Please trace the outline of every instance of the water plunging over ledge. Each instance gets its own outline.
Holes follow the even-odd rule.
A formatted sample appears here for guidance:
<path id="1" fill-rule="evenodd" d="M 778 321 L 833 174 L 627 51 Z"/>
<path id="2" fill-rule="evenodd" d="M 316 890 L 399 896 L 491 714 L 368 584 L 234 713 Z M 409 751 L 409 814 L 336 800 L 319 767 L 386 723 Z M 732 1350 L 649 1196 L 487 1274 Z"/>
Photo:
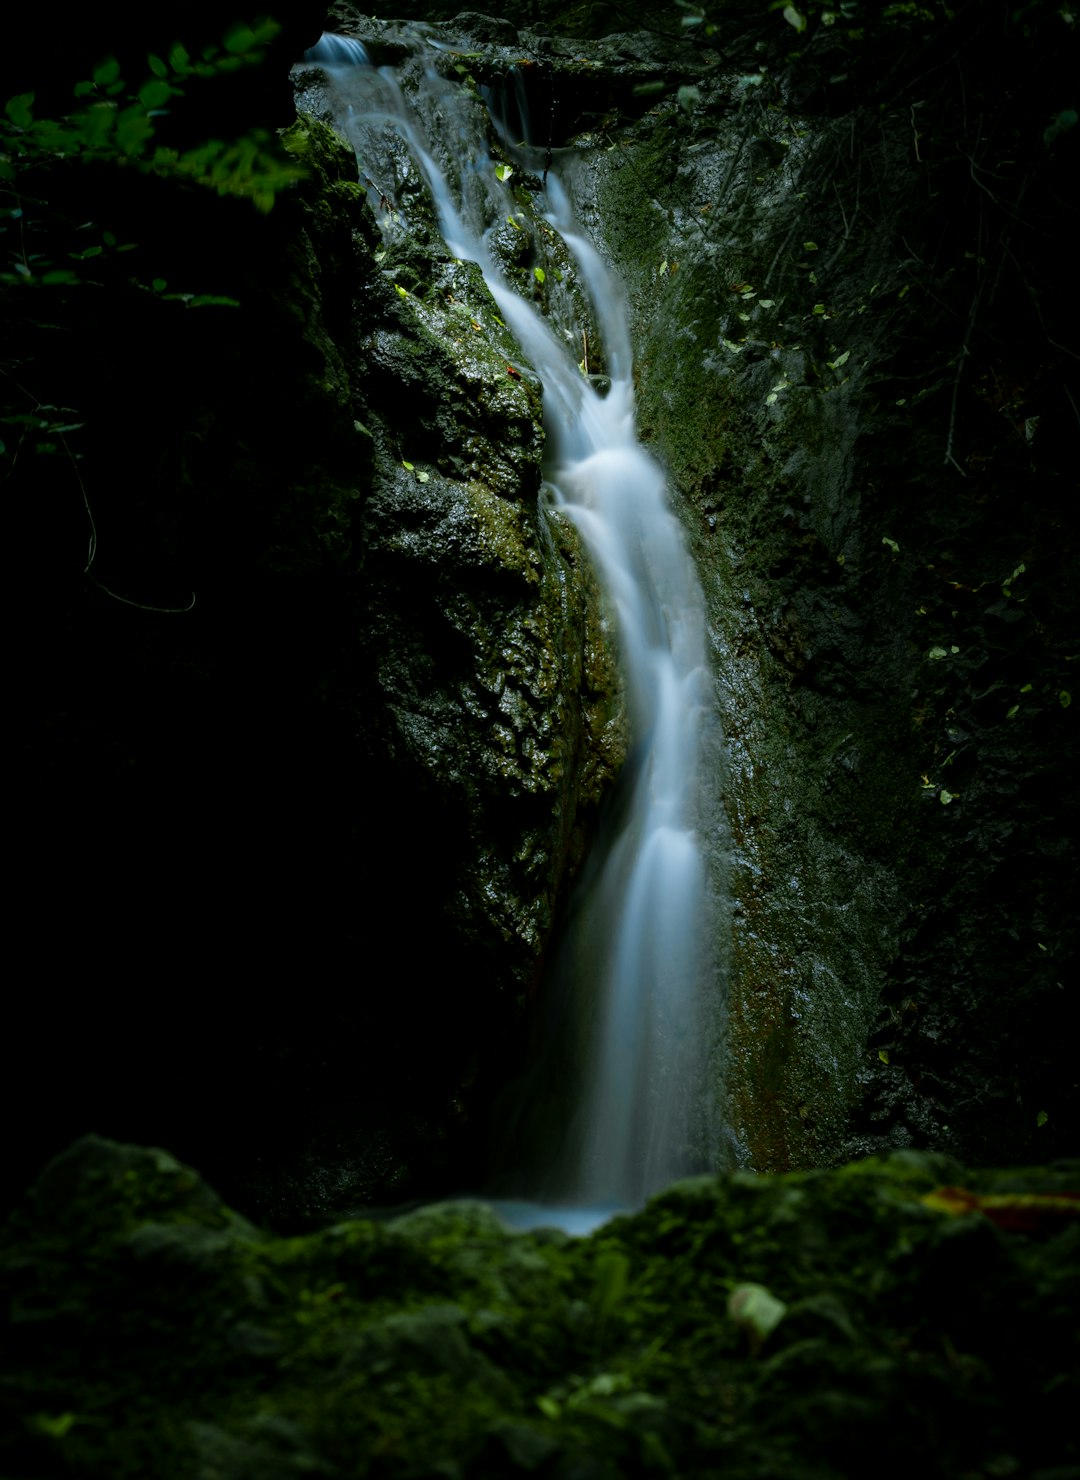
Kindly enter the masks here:
<path id="1" fill-rule="evenodd" d="M 327 38 L 307 59 L 323 67 L 331 83 L 336 121 L 357 151 L 362 175 L 380 187 L 389 169 L 387 150 L 406 147 L 421 174 L 451 254 L 478 263 L 499 310 L 543 384 L 549 504 L 576 525 L 589 551 L 614 620 L 631 721 L 632 745 L 614 821 L 599 839 L 572 912 L 559 965 L 563 1015 L 529 1081 L 541 1101 L 576 1057 L 581 1079 L 559 1106 L 559 1145 L 552 1145 L 551 1114 L 537 1118 L 529 1101 L 518 1115 L 520 1158 L 506 1185 L 544 1206 L 504 1205 L 512 1222 L 558 1222 L 577 1230 L 589 1221 L 582 1208 L 632 1207 L 678 1175 L 708 1165 L 711 1023 L 719 1013 L 706 1010 L 713 918 L 703 839 L 713 806 L 713 777 L 702 756 L 712 722 L 702 594 L 679 524 L 670 510 L 664 476 L 635 435 L 631 351 L 624 300 L 601 259 L 573 218 L 570 194 L 554 173 L 544 172 L 545 219 L 571 252 L 604 346 L 607 379 L 589 378 L 577 357 L 583 341 L 566 294 L 566 323 L 554 323 L 513 290 L 488 247 L 493 230 L 515 212 L 515 202 L 491 155 L 487 120 L 474 97 L 438 74 L 434 43 L 420 41 L 408 97 L 395 71 L 371 66 L 357 50 Z M 507 141 L 512 158 L 528 168 L 528 156 Z"/>

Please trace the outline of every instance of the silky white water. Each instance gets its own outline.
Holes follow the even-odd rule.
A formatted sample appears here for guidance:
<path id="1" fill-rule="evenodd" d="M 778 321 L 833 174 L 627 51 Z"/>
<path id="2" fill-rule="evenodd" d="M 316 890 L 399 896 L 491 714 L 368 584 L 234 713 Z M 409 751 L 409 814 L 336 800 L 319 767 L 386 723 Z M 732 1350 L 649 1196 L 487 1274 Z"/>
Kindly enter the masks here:
<path id="1" fill-rule="evenodd" d="M 566 1205 L 634 1206 L 674 1177 L 709 1162 L 705 1114 L 711 1015 L 706 1009 L 710 899 L 702 841 L 711 781 L 702 760 L 711 706 L 701 590 L 680 527 L 670 509 L 664 474 L 635 437 L 631 344 L 622 294 L 573 217 L 569 195 L 553 173 L 544 173 L 546 220 L 569 247 L 599 328 L 611 387 L 597 387 L 578 363 L 584 341 L 577 325 L 553 323 L 512 289 L 488 249 L 491 229 L 516 210 L 513 196 L 497 177 L 483 114 L 431 65 L 406 99 L 394 72 L 344 63 L 342 52 L 327 43 L 317 57 L 333 83 L 338 124 L 356 147 L 362 176 L 390 197 L 389 176 L 403 180 L 402 146 L 421 173 L 452 255 L 477 262 L 504 319 L 543 383 L 550 502 L 581 531 L 613 617 L 630 714 L 632 743 L 616 825 L 599 843 L 562 949 L 562 969 L 568 976 L 574 1052 L 584 1063 L 574 1103 L 564 1104 L 557 1133 L 548 1132 L 512 1180 L 525 1195 Z M 551 1053 L 561 1055 L 570 1038 L 555 1038 Z M 518 1211 L 515 1222 L 538 1221 Z M 435 156 L 454 162 L 443 171 Z"/>

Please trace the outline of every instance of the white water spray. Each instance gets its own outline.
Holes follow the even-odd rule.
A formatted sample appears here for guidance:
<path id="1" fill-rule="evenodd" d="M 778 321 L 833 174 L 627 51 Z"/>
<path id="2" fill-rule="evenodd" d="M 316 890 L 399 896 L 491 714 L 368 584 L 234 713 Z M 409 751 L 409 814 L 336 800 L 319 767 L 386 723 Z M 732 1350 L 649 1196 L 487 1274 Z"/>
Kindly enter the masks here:
<path id="1" fill-rule="evenodd" d="M 631 351 L 623 299 L 597 253 L 574 224 L 568 195 L 554 176 L 546 176 L 547 218 L 572 253 L 601 331 L 611 384 L 605 396 L 583 375 L 563 336 L 511 288 L 487 249 L 489 231 L 515 209 L 513 198 L 497 179 L 486 136 L 452 101 L 453 87 L 429 69 L 426 104 L 454 142 L 438 141 L 458 159 L 458 185 L 452 188 L 425 137 L 418 108 L 407 102 L 391 70 L 339 65 L 340 54 L 327 45 L 318 58 L 335 81 L 339 125 L 355 145 L 363 172 L 379 173 L 378 151 L 388 129 L 404 142 L 426 181 L 449 251 L 479 264 L 500 312 L 543 382 L 552 502 L 580 529 L 615 617 L 632 727 L 633 746 L 617 832 L 601 841 L 602 855 L 576 908 L 565 951 L 577 1001 L 572 1012 L 588 1038 L 581 1104 L 565 1108 L 562 1146 L 548 1148 L 546 1175 L 534 1177 L 528 1194 L 579 1204 L 631 1206 L 710 1155 L 700 1146 L 709 1041 L 705 950 L 712 926 L 702 840 L 709 782 L 702 761 L 710 704 L 702 596 L 679 525 L 670 510 L 663 472 L 635 439 Z"/>

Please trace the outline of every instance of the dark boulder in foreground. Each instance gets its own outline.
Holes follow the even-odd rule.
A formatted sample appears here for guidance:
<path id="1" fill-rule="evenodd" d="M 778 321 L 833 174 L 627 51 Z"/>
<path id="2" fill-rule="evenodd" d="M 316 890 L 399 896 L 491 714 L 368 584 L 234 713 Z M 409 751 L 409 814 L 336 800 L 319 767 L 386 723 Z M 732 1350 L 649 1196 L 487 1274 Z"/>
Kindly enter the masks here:
<path id="1" fill-rule="evenodd" d="M 944 1157 L 906 1152 L 821 1173 L 691 1179 L 581 1241 L 553 1231 L 511 1233 L 480 1203 L 441 1204 L 383 1222 L 348 1221 L 303 1238 L 272 1238 L 232 1212 L 198 1176 L 165 1152 L 86 1137 L 50 1164 L 7 1225 L 0 1251 L 0 1278 L 10 1325 L 0 1361 L 0 1474 L 23 1477 L 85 1476 L 276 1480 L 288 1476 L 488 1476 L 523 1472 L 566 1479 L 637 1474 L 816 1477 L 906 1474 L 1059 1480 L 1078 1474 L 1076 1310 L 1080 1242 L 1076 1164 L 1032 1171 L 964 1173 Z"/>

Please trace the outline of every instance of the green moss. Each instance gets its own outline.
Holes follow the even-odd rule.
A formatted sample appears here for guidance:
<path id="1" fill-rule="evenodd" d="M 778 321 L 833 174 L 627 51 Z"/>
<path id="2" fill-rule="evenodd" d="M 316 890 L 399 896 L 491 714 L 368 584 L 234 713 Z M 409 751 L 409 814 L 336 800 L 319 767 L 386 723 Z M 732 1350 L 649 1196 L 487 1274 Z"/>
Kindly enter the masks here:
<path id="1" fill-rule="evenodd" d="M 953 1215 L 921 1200 L 945 1182 L 1004 1196 L 1059 1193 L 1068 1174 L 1033 1171 L 968 1178 L 946 1158 L 906 1153 L 821 1174 L 696 1179 L 675 1185 L 645 1209 L 577 1242 L 554 1232 L 511 1234 L 480 1204 L 443 1204 L 383 1223 L 347 1222 L 302 1239 L 268 1240 L 232 1216 L 197 1178 L 167 1157 L 88 1138 L 50 1169 L 4 1236 L 0 1277 L 14 1322 L 0 1362 L 0 1395 L 10 1414 L 0 1449 L 5 1472 L 35 1477 L 64 1470 L 88 1476 L 471 1475 L 536 1471 L 599 1476 L 641 1472 L 828 1480 L 861 1472 L 888 1434 L 891 1460 L 921 1474 L 992 1473 L 1009 1455 L 1021 1474 L 1077 1461 L 1072 1411 L 1076 1348 L 1069 1291 L 1075 1280 L 1078 1222 L 1045 1210 L 1036 1236 L 997 1229 L 981 1212 Z M 728 1302 L 745 1285 L 764 1286 L 781 1319 L 763 1336 Z M 27 1303 L 27 1291 L 49 1289 L 48 1302 Z"/>

